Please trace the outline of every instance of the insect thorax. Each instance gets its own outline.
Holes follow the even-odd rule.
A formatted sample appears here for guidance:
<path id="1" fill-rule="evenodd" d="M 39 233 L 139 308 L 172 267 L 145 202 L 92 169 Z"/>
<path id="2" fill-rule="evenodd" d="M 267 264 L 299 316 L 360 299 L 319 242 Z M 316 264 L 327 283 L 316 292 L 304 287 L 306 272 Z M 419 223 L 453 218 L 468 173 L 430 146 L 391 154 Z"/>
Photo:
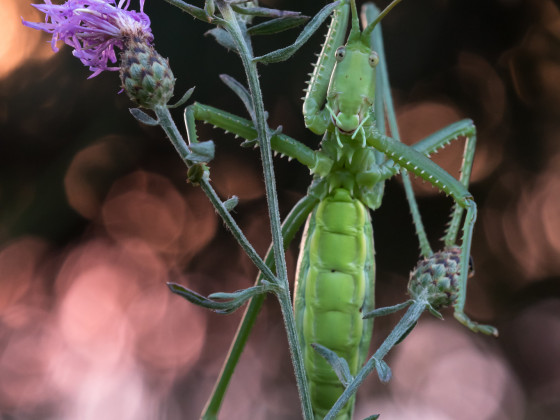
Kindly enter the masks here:
<path id="1" fill-rule="evenodd" d="M 368 147 L 363 147 L 362 140 L 357 136 L 353 139 L 351 135 L 339 134 L 338 140 L 334 129 L 326 133 L 322 143 L 322 151 L 335 162 L 330 173 L 325 177 L 327 182 L 329 195 L 339 188 L 348 190 L 351 198 L 360 200 L 365 206 L 373 210 L 380 206 L 383 193 L 384 184 L 379 165 L 376 160 L 376 155 L 374 150 Z"/>

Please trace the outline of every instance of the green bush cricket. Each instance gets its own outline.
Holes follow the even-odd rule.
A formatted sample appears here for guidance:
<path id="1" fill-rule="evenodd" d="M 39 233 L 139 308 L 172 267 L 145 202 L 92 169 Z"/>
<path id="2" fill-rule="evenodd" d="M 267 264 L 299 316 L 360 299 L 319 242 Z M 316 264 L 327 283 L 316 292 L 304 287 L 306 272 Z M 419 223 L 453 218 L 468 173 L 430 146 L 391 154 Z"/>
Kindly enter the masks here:
<path id="1" fill-rule="evenodd" d="M 286 247 L 307 218 L 298 264 L 294 302 L 294 308 L 299 337 L 302 346 L 314 413 L 317 419 L 322 419 L 343 392 L 345 388 L 331 367 L 312 346 L 317 344 L 333 351 L 347 361 L 350 375 L 355 375 L 367 357 L 372 330 L 372 320 L 362 320 L 362 314 L 374 310 L 374 258 L 373 231 L 369 210 L 376 210 L 381 204 L 385 180 L 402 173 L 423 256 L 432 255 L 422 226 L 411 187 L 405 172 L 411 172 L 452 197 L 455 204 L 448 230 L 444 238 L 445 247 L 456 246 L 458 232 L 461 227 L 460 267 L 468 267 L 472 234 L 477 211 L 475 202 L 467 189 L 475 150 L 476 130 L 471 120 L 463 120 L 440 130 L 412 146 L 403 145 L 399 140 L 385 62 L 379 22 L 399 0 L 395 0 L 380 14 L 371 3 L 364 7 L 364 30 L 360 31 L 355 0 L 341 2 L 335 9 L 327 37 L 311 78 L 303 106 L 304 121 L 310 130 L 323 136 L 320 150 L 316 151 L 277 131 L 270 140 L 274 150 L 307 166 L 315 176 L 307 194 L 285 219 L 283 233 Z M 206 105 L 196 103 L 186 108 L 185 117 L 190 143 L 197 143 L 195 120 L 205 121 L 246 139 L 246 145 L 255 145 L 256 131 L 250 121 Z M 429 155 L 460 136 L 467 137 L 460 181 L 454 178 L 429 159 Z M 471 321 L 464 313 L 465 296 L 468 270 L 460 269 L 459 290 L 454 306 L 456 318 L 473 331 L 495 335 L 495 328 Z M 235 357 L 228 360 L 214 394 L 217 398 L 209 401 L 206 414 L 209 418 L 216 413 L 236 361 Z M 242 348 L 262 300 L 259 296 L 252 301 L 233 347 Z M 351 419 L 353 410 L 353 400 L 349 400 L 336 418 Z M 224 81 L 243 98 L 243 89 L 225 76 Z M 262 56 L 254 60 L 274 62 L 274 57 Z M 349 18 L 352 24 L 348 38 L 344 43 Z M 389 123 L 389 131 L 385 127 L 386 118 Z M 272 259 L 267 257 L 267 263 L 272 265 Z"/>

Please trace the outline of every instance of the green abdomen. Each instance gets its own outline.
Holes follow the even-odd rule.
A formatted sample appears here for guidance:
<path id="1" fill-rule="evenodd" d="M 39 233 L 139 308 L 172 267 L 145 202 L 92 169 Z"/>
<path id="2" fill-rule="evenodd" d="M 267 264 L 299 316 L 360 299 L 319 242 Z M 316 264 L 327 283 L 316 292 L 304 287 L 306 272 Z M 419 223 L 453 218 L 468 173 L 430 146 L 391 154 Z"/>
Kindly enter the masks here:
<path id="1" fill-rule="evenodd" d="M 296 321 L 300 338 L 304 346 L 304 360 L 309 381 L 312 404 L 317 419 L 322 419 L 344 390 L 329 364 L 309 345 L 316 343 L 323 345 L 347 360 L 352 374 L 356 373 L 367 355 L 372 329 L 371 321 L 362 321 L 362 312 L 373 310 L 374 258 L 372 228 L 368 209 L 358 200 L 352 198 L 347 190 L 340 189 L 320 202 L 308 219 L 302 242 L 298 266 L 294 302 Z M 353 408 L 353 400 L 341 412 L 340 419 L 349 419 Z"/>

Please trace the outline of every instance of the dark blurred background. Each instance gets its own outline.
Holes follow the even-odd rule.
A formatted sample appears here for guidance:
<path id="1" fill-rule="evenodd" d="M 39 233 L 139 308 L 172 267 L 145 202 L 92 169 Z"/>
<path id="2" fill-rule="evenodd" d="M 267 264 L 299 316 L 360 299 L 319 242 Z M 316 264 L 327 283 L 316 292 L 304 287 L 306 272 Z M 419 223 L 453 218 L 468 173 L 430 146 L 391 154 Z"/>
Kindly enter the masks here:
<path id="1" fill-rule="evenodd" d="M 159 129 L 140 125 L 129 114 L 130 101 L 120 90 L 118 74 L 109 72 L 87 81 L 90 72 L 64 47 L 54 55 L 46 35 L 21 25 L 20 17 L 34 22 L 44 19 L 24 0 L 2 0 L 0 15 L 3 25 L 0 49 L 0 420 L 49 419 L 169 420 L 198 418 L 227 350 L 242 312 L 224 317 L 193 306 L 168 291 L 165 281 L 177 281 L 204 294 L 248 287 L 257 273 L 218 219 L 203 193 L 185 182 L 186 170 Z M 457 119 L 473 118 L 479 135 L 471 188 L 480 209 L 472 249 L 477 275 L 470 281 L 466 311 L 473 319 L 498 326 L 500 339 L 473 334 L 457 323 L 447 310 L 444 323 L 426 315 L 412 334 L 387 357 L 395 378 L 384 386 L 373 375 L 359 391 L 356 418 L 382 412 L 382 419 L 560 420 L 560 10 L 552 0 L 404 0 L 383 22 L 388 64 L 402 137 L 409 144 Z M 222 419 L 300 419 L 295 385 L 278 305 L 269 297 L 238 368 L 224 405 Z M 196 84 L 195 99 L 245 116 L 241 103 L 217 78 L 222 72 L 244 81 L 239 59 L 203 35 L 211 26 L 196 21 L 161 0 L 147 0 L 146 11 L 152 19 L 157 50 L 169 59 L 177 80 L 176 96 Z M 258 152 L 241 148 L 231 135 L 200 125 L 201 138 L 216 140 L 217 155 L 211 166 L 211 179 L 223 198 L 236 194 L 241 199 L 234 216 L 261 254 L 265 252 L 270 239 Z M 389 181 L 382 207 L 373 214 L 376 247 L 378 307 L 404 301 L 409 270 L 417 263 L 418 249 L 400 179 Z M 286 133 L 315 148 L 320 139 L 305 129 L 301 114 L 302 92 L 327 28 L 323 28 L 287 63 L 261 67 L 261 80 L 271 127 L 282 125 Z M 452 201 L 426 184 L 415 182 L 420 208 L 435 249 L 443 232 Z M 282 215 L 305 193 L 310 180 L 307 169 L 286 160 L 275 160 Z M 325 1 L 263 0 L 262 5 L 315 14 Z M 456 175 L 460 164 L 463 142 L 459 141 L 436 156 L 437 162 Z M 291 44 L 298 32 L 255 39 L 257 54 Z M 378 346 L 398 319 L 398 315 L 376 320 L 374 346 Z M 294 243 L 287 255 L 290 272 L 295 268 L 298 246 Z M 178 125 L 184 130 L 181 110 L 175 110 Z"/>

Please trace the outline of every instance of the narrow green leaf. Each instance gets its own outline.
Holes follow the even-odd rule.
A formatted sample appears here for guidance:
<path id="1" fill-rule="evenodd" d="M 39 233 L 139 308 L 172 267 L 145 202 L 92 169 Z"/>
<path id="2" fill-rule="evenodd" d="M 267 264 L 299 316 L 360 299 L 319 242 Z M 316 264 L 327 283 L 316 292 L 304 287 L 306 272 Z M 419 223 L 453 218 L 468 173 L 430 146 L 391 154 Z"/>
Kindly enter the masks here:
<path id="1" fill-rule="evenodd" d="M 209 295 L 208 297 L 212 299 L 231 299 L 231 302 L 238 302 L 243 303 L 249 299 L 257 295 L 269 292 L 274 292 L 278 290 L 278 287 L 273 283 L 268 282 L 262 284 L 251 287 L 233 292 L 217 292 Z"/>
<path id="2" fill-rule="evenodd" d="M 301 25 L 309 19 L 309 17 L 302 15 L 300 16 L 290 16 L 273 19 L 253 26 L 249 27 L 247 31 L 249 35 L 267 35 L 279 33 L 296 27 Z"/>
<path id="3" fill-rule="evenodd" d="M 236 207 L 239 201 L 238 197 L 234 195 L 223 203 L 224 207 L 226 207 L 227 211 L 230 212 Z"/>
<path id="4" fill-rule="evenodd" d="M 392 306 L 380 308 L 374 310 L 363 315 L 363 319 L 371 318 L 388 315 L 403 309 L 410 305 L 413 301 L 411 300 L 406 301 L 406 302 Z"/>
<path id="5" fill-rule="evenodd" d="M 235 4 L 231 4 L 234 11 L 241 14 L 262 17 L 274 17 L 295 16 L 300 15 L 300 12 L 279 10 L 261 7 L 245 7 Z"/>
<path id="6" fill-rule="evenodd" d="M 430 313 L 431 314 L 437 318 L 441 320 L 443 320 L 444 319 L 442 314 L 434 308 L 431 304 L 427 304 L 427 308 Z"/>
<path id="7" fill-rule="evenodd" d="M 233 51 L 238 52 L 237 47 L 233 39 L 229 33 L 225 30 L 221 28 L 217 27 L 210 30 L 205 33 L 205 35 L 209 35 L 213 36 L 217 43 L 229 50 Z"/>
<path id="8" fill-rule="evenodd" d="M 335 8 L 339 5 L 340 1 L 336 1 L 327 5 L 319 11 L 302 31 L 294 43 L 289 46 L 269 53 L 259 57 L 252 59 L 257 62 L 262 62 L 266 64 L 271 63 L 284 61 L 291 57 L 311 36 L 319 27 Z"/>
<path id="9" fill-rule="evenodd" d="M 179 101 L 172 105 L 170 105 L 166 106 L 170 109 L 173 109 L 178 107 L 182 105 L 188 101 L 192 95 L 192 94 L 194 91 L 195 87 L 192 87 L 185 93 Z"/>
<path id="10" fill-rule="evenodd" d="M 214 0 L 205 0 L 205 4 L 204 9 L 208 17 L 213 17 L 215 12 L 215 7 Z"/>
<path id="11" fill-rule="evenodd" d="M 166 283 L 172 292 L 183 297 L 192 303 L 210 309 L 219 314 L 228 314 L 233 312 L 254 296 L 274 290 L 274 286 L 269 286 L 261 285 L 238 291 L 231 293 L 218 292 L 205 297 L 181 285 L 174 283 Z M 224 302 L 213 300 L 214 299 L 231 299 L 228 301 Z"/>
<path id="12" fill-rule="evenodd" d="M 167 283 L 170 290 L 174 293 L 186 299 L 193 304 L 207 308 L 219 313 L 228 313 L 225 309 L 225 304 L 221 302 L 215 302 L 203 296 L 196 292 L 186 288 L 184 286 L 174 283 Z"/>
<path id="13" fill-rule="evenodd" d="M 240 290 L 233 292 L 216 292 L 209 295 L 208 298 L 213 299 L 221 299 L 219 300 L 231 299 L 232 302 L 237 301 L 241 301 L 243 302 L 252 297 L 256 295 L 261 294 L 266 292 L 266 287 L 259 285 L 260 286 L 255 286 L 245 289 Z"/>
<path id="14" fill-rule="evenodd" d="M 477 331 L 482 333 L 486 335 L 492 335 L 490 336 L 498 337 L 499 333 L 498 334 L 498 329 L 492 326 L 488 325 L 479 325 L 481 324 L 477 325 Z"/>
<path id="15" fill-rule="evenodd" d="M 129 111 L 135 119 L 144 124 L 150 126 L 155 126 L 159 124 L 159 122 L 155 119 L 147 114 L 143 111 L 138 108 L 130 108 Z"/>
<path id="16" fill-rule="evenodd" d="M 375 364 L 376 370 L 381 381 L 381 382 L 385 383 L 389 382 L 392 376 L 392 374 L 391 370 L 385 361 L 381 360 L 373 359 L 375 360 Z"/>
<path id="17" fill-rule="evenodd" d="M 215 151 L 215 147 L 213 141 L 208 141 L 195 143 L 191 143 L 189 147 L 191 152 L 187 155 L 187 159 L 193 162 L 200 163 L 207 163 L 211 161 L 214 157 Z"/>
<path id="18" fill-rule="evenodd" d="M 251 96 L 248 90 L 242 84 L 232 77 L 226 74 L 221 74 L 219 77 L 241 100 L 245 106 L 248 112 L 253 120 L 254 112 Z"/>
<path id="19" fill-rule="evenodd" d="M 379 419 L 380 415 L 381 414 L 376 414 L 374 415 L 368 416 L 368 417 L 363 420 L 375 420 Z"/>
<path id="20" fill-rule="evenodd" d="M 346 387 L 351 383 L 354 378 L 353 377 L 350 372 L 348 363 L 344 358 L 340 357 L 333 351 L 321 345 L 316 343 L 312 343 L 311 345 L 315 351 L 325 359 L 333 369 L 341 383 Z"/>
<path id="21" fill-rule="evenodd" d="M 192 16 L 205 22 L 208 22 L 209 17 L 205 10 L 192 5 L 187 3 L 180 0 L 164 0 L 172 5 L 177 7 L 183 11 L 186 12 Z"/>

